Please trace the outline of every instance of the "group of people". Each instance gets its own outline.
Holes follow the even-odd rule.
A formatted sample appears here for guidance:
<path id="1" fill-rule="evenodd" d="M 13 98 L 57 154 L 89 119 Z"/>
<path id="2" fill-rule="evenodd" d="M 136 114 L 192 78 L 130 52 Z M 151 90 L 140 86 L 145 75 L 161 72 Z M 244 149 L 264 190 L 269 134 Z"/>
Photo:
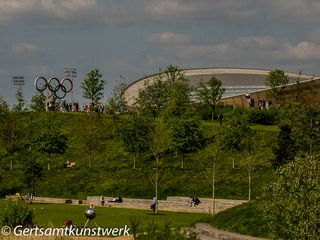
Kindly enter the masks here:
<path id="1" fill-rule="evenodd" d="M 258 107 L 260 110 L 265 109 L 270 109 L 273 105 L 272 106 L 272 102 L 273 101 L 269 100 L 268 101 L 262 98 L 261 97 L 258 101 Z M 253 108 L 254 106 L 255 108 L 255 101 L 247 92 L 246 97 L 248 106 Z"/>
<path id="2" fill-rule="evenodd" d="M 100 198 L 100 202 L 101 206 L 105 206 L 106 203 L 111 202 L 122 203 L 123 201 L 122 197 L 121 196 L 115 197 L 114 197 L 110 200 L 106 200 L 105 202 L 105 199 L 103 195 L 101 195 Z"/>
<path id="3" fill-rule="evenodd" d="M 197 197 L 192 196 L 188 202 L 187 201 L 187 206 L 191 207 L 194 206 L 194 207 L 198 206 L 201 202 L 199 198 Z M 150 207 L 154 213 L 156 210 L 157 205 L 158 203 L 157 198 L 154 194 L 154 196 L 151 203 Z M 113 202 L 122 203 L 123 201 L 121 196 L 117 197 L 113 197 L 112 200 L 107 200 L 107 204 L 109 202 Z M 106 202 L 105 203 L 105 199 L 103 195 L 101 195 L 100 198 L 100 202 L 101 206 L 105 206 Z M 93 203 L 90 207 L 90 208 L 94 208 L 94 207 Z"/>
<path id="4" fill-rule="evenodd" d="M 197 197 L 192 196 L 191 198 L 190 196 L 190 200 L 187 202 L 187 206 L 192 207 L 192 206 L 197 207 L 201 202 L 199 198 Z"/>

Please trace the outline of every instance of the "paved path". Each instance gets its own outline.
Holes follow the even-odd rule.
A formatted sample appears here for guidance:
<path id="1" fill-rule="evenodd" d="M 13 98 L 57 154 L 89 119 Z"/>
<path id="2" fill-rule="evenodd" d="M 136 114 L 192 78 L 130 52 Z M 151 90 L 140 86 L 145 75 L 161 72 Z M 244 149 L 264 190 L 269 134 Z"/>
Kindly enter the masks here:
<path id="1" fill-rule="evenodd" d="M 198 234 L 201 240 L 264 240 L 266 239 L 248 236 L 234 233 L 224 231 L 214 228 L 210 225 L 205 223 L 199 223 L 195 225 L 195 230 Z"/>

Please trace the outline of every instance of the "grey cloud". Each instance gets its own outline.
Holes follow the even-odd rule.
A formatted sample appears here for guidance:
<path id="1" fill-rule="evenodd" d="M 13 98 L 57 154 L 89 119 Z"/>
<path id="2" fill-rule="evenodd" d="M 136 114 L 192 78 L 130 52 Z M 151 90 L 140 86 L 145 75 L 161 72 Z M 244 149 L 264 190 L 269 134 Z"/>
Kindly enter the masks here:
<path id="1" fill-rule="evenodd" d="M 191 38 L 188 36 L 184 34 L 179 34 L 171 32 L 163 32 L 159 33 L 154 33 L 148 36 L 147 36 L 145 40 L 150 43 L 165 44 L 186 44 L 191 42 Z"/>
<path id="2" fill-rule="evenodd" d="M 182 62 L 214 62 L 241 63 L 245 62 L 253 66 L 258 64 L 263 65 L 274 64 L 286 62 L 294 62 L 302 64 L 314 61 L 320 59 L 320 44 L 304 41 L 294 44 L 287 42 L 282 43 L 269 36 L 254 36 L 250 37 L 241 37 L 237 38 L 232 41 L 214 44 L 198 44 L 180 45 L 163 48 L 158 56 L 149 56 L 147 62 L 154 64 L 173 61 Z"/>
<path id="3" fill-rule="evenodd" d="M 293 22 L 315 22 L 320 23 L 319 15 L 320 9 L 320 2 L 317 0 L 271 0 L 270 3 L 273 9 L 278 15 L 283 16 L 285 20 Z"/>

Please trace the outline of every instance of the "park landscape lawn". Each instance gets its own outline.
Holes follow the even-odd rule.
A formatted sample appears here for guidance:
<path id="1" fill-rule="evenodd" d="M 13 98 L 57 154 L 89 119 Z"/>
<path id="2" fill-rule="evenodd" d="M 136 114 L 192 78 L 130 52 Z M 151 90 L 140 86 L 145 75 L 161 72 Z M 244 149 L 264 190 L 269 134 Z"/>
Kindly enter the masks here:
<path id="1" fill-rule="evenodd" d="M 140 225 L 139 229 L 142 231 L 146 230 L 149 224 L 153 222 L 161 227 L 166 221 L 172 221 L 172 227 L 178 228 L 191 226 L 194 223 L 199 221 L 208 215 L 207 214 L 189 213 L 165 212 L 161 212 L 157 215 L 148 210 L 124 209 L 119 208 L 97 207 L 96 210 L 97 214 L 95 219 L 87 226 L 92 227 L 96 227 L 95 223 L 101 227 L 123 227 L 126 225 L 131 226 L 130 220 L 134 218 L 139 221 Z M 62 227 L 67 219 L 71 219 L 76 226 L 84 226 L 86 219 L 84 212 L 88 207 L 86 206 L 78 206 L 58 204 L 40 204 L 36 203 L 29 206 L 34 211 L 34 223 L 38 224 L 43 227 Z M 4 211 L 9 202 L 5 200 L 0 200 L 0 212 Z"/>
<path id="2" fill-rule="evenodd" d="M 118 131 L 114 137 L 111 132 L 111 119 L 105 116 L 101 126 L 102 136 L 101 141 L 102 145 L 98 151 L 94 153 L 92 169 L 88 168 L 87 156 L 79 140 L 81 128 L 86 118 L 86 114 L 57 114 L 57 118 L 62 124 L 62 131 L 69 138 L 69 148 L 65 156 L 53 155 L 51 171 L 45 171 L 44 178 L 38 184 L 36 191 L 36 196 L 72 198 L 84 199 L 88 196 L 104 195 L 109 196 L 120 195 L 124 197 L 151 198 L 154 192 L 154 188 L 150 181 L 150 171 L 147 166 L 152 166 L 152 153 L 148 152 L 144 154 L 141 163 L 137 162 L 138 168 L 132 169 L 132 163 L 133 155 L 124 150 Z M 166 219 L 172 219 L 174 227 L 188 226 L 195 222 L 202 222 L 206 220 L 216 227 L 250 235 L 263 236 L 263 228 L 263 224 L 259 220 L 259 213 L 244 205 L 218 214 L 212 218 L 202 214 L 163 212 L 157 216 L 148 211 L 126 209 L 98 208 L 97 216 L 95 220 L 99 226 L 105 226 L 112 227 L 130 224 L 130 218 L 135 217 L 141 221 L 141 228 L 145 229 L 152 221 L 162 225 Z M 160 199 L 164 199 L 168 196 L 190 196 L 211 197 L 211 180 L 210 159 L 212 152 L 212 145 L 208 144 L 197 151 L 186 155 L 185 168 L 180 169 L 180 156 L 170 152 L 165 158 L 161 170 Z M 236 157 L 235 169 L 232 168 L 232 154 L 228 151 L 223 151 L 216 163 L 216 198 L 237 199 L 247 199 L 248 190 L 247 183 L 247 173 L 240 153 Z M 259 145 L 254 154 L 255 164 L 252 182 L 252 189 L 253 199 L 258 198 L 266 183 L 272 181 L 270 159 L 272 155 L 272 147 L 276 140 L 279 129 L 277 125 L 253 125 L 252 128 L 257 131 Z M 83 225 L 86 220 L 84 214 L 85 206 L 33 204 L 36 222 L 45 226 L 62 226 L 67 218 L 71 218 L 76 225 Z M 17 192 L 27 193 L 23 181 L 23 157 L 17 156 L 13 171 L 8 170 L 8 159 L 0 158 L 0 173 L 2 178 L 0 189 L 0 195 L 13 194 Z M 204 136 L 208 138 L 215 135 L 219 130 L 219 122 L 202 121 Z M 63 169 L 62 165 L 65 160 L 76 161 L 76 169 Z M 46 166 L 46 155 L 36 155 L 45 169 Z M 4 208 L 5 202 L 0 201 L 0 211 Z M 39 121 L 45 117 L 40 115 L 33 121 Z M 26 123 L 30 116 L 26 115 Z"/>

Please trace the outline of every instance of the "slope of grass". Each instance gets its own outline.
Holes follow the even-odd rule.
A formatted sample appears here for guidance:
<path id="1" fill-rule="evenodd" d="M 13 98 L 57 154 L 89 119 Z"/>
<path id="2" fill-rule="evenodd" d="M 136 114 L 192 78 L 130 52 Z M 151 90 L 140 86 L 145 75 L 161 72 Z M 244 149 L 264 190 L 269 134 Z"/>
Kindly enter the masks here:
<path id="1" fill-rule="evenodd" d="M 43 180 L 39 181 L 36 191 L 36 196 L 46 196 L 72 198 L 84 198 L 88 195 L 102 195 L 110 196 L 119 195 L 128 197 L 151 198 L 155 191 L 151 181 L 154 177 L 154 161 L 151 152 L 144 153 L 141 162 L 137 159 L 137 169 L 132 169 L 134 154 L 126 152 L 124 148 L 118 132 L 113 137 L 112 132 L 112 119 L 104 114 L 98 119 L 99 133 L 98 147 L 93 154 L 92 168 L 88 169 L 88 154 L 81 140 L 86 137 L 85 127 L 89 124 L 87 114 L 56 113 L 57 121 L 61 123 L 62 131 L 68 138 L 69 147 L 67 152 L 63 155 L 53 155 L 51 160 L 52 164 L 52 171 L 45 170 Z M 211 175 L 212 145 L 208 144 L 196 152 L 186 154 L 184 170 L 180 168 L 180 156 L 172 152 L 163 159 L 160 169 L 160 184 L 159 188 L 160 198 L 164 198 L 171 195 L 209 197 L 211 196 Z M 216 197 L 221 198 L 247 199 L 247 173 L 241 155 L 236 156 L 236 168 L 232 168 L 232 153 L 224 150 L 216 162 Z M 269 159 L 272 154 L 271 148 L 275 141 L 278 130 L 276 126 L 264 126 L 256 125 L 252 127 L 259 133 L 259 146 L 255 153 L 255 169 L 253 175 L 253 187 L 252 191 L 253 197 L 259 196 L 262 186 L 270 180 L 271 166 Z M 18 192 L 28 193 L 28 191 L 23 182 L 23 163 L 25 155 L 16 155 L 13 172 L 9 170 L 9 158 L 4 158 L 0 153 L 0 195 L 11 194 Z M 26 113 L 22 118 L 27 132 L 32 127 L 34 131 L 41 131 L 40 121 L 46 118 L 49 113 L 33 114 L 32 126 L 30 123 L 31 113 Z M 218 122 L 202 121 L 205 137 L 210 137 L 217 133 L 220 127 Z M 68 160 L 76 162 L 76 169 L 63 169 L 63 162 Z M 44 168 L 46 169 L 47 155 L 38 153 L 36 155 Z M 116 125 L 121 125 L 121 118 Z"/>
<path id="2" fill-rule="evenodd" d="M 208 223 L 217 228 L 232 232 L 240 233 L 242 234 L 259 237 L 267 237 L 267 231 L 266 222 L 261 211 L 261 208 L 258 202 L 253 202 L 251 203 L 247 203 L 227 210 L 219 213 L 213 217 L 209 217 L 202 220 Z"/>

